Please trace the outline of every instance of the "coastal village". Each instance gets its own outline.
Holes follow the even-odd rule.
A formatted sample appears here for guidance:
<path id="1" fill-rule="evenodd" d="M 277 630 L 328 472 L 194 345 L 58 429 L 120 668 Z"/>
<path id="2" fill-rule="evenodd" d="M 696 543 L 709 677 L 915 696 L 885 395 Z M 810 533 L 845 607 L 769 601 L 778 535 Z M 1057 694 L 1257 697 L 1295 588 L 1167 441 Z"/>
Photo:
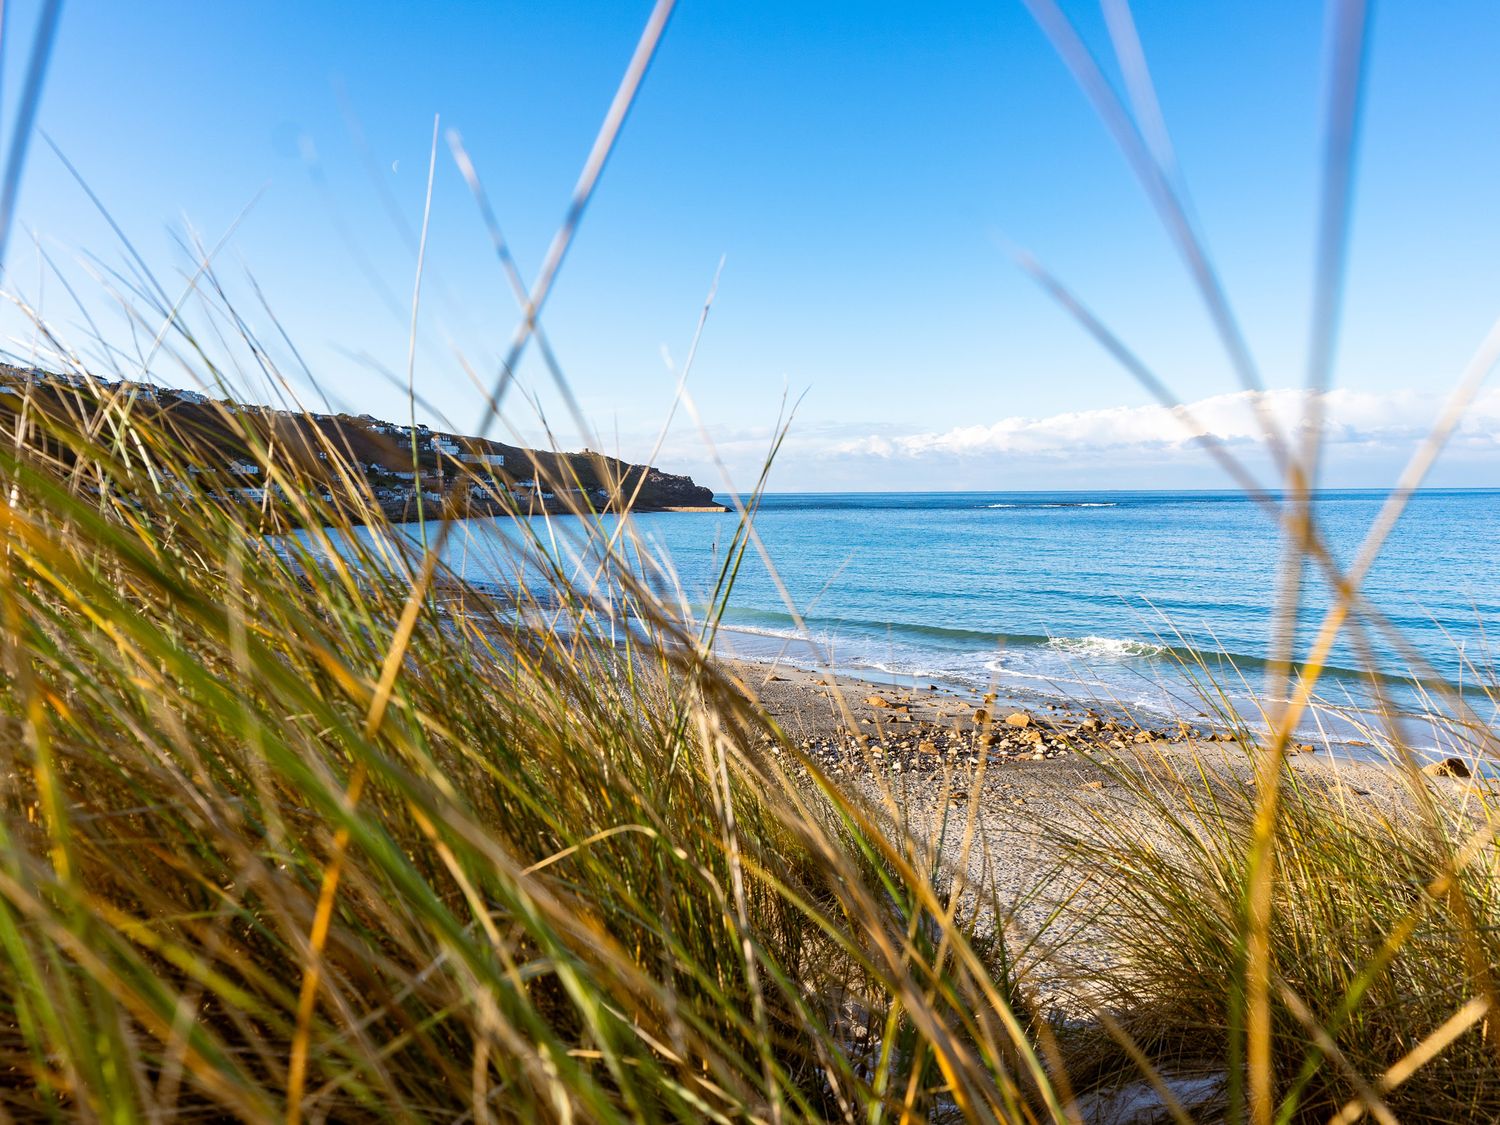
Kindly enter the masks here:
<path id="1" fill-rule="evenodd" d="M 527 449 L 488 439 L 386 422 L 371 415 L 327 414 L 282 410 L 213 398 L 200 391 L 0 364 L 0 419 L 8 428 L 25 423 L 21 404 L 29 398 L 61 409 L 95 411 L 113 403 L 166 418 L 191 442 L 214 450 L 218 456 L 186 470 L 199 480 L 163 480 L 170 489 L 205 488 L 224 499 L 259 505 L 278 484 L 269 481 L 246 433 L 260 436 L 264 448 L 297 465 L 300 479 L 328 481 L 321 498 L 329 502 L 339 491 L 334 482 L 351 474 L 365 477 L 370 495 L 387 518 L 413 518 L 420 506 L 440 506 L 469 516 L 609 511 L 616 495 L 634 498 L 633 511 L 723 511 L 710 490 L 685 477 L 589 451 L 565 453 Z"/>

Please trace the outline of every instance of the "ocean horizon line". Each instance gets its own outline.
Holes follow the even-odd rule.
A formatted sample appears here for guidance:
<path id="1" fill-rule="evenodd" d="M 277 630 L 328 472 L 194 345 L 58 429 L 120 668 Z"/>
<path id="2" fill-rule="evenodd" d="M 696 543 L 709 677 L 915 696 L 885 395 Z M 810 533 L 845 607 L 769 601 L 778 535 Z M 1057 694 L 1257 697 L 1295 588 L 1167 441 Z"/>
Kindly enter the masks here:
<path id="1" fill-rule="evenodd" d="M 1252 495 L 1239 488 L 1059 488 L 932 489 L 766 489 L 757 494 L 762 497 L 809 496 L 928 496 L 997 495 L 1037 496 L 1056 495 L 1184 495 L 1229 496 L 1252 499 Z M 1428 485 L 1409 490 L 1413 495 L 1500 492 L 1500 483 L 1492 485 Z M 1315 496 L 1341 494 L 1387 494 L 1399 491 L 1394 486 L 1326 486 L 1313 489 L 1308 494 Z M 1262 495 L 1282 499 L 1291 493 L 1289 489 L 1264 489 Z M 714 496 L 731 496 L 730 492 L 714 489 Z M 743 497 L 752 494 L 738 493 Z"/>

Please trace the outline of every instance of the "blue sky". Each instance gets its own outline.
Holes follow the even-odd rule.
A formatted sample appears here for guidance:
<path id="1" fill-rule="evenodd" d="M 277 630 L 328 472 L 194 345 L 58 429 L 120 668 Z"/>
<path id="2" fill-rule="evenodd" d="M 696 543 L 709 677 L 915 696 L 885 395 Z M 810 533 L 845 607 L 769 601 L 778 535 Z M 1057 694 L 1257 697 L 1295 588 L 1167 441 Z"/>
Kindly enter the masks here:
<path id="1" fill-rule="evenodd" d="M 1176 255 L 1110 139 L 1021 4 L 704 2 L 679 7 L 543 321 L 601 445 L 632 459 L 648 454 L 676 385 L 663 349 L 680 364 L 720 257 L 725 271 L 689 388 L 737 483 L 751 479 L 786 395 L 800 400 L 774 489 L 1216 486 L 1224 482 L 1102 351 L 1010 262 L 1006 240 L 1030 248 L 1233 441 L 1252 447 L 1233 419 L 1235 385 Z M 67 154 L 174 295 L 191 267 L 178 242 L 189 228 L 213 245 L 252 199 L 256 201 L 215 263 L 239 310 L 289 371 L 293 363 L 244 279 L 252 274 L 328 398 L 354 411 L 403 418 L 406 393 L 376 371 L 405 372 L 409 304 L 434 113 L 464 137 L 527 276 L 535 272 L 649 8 L 648 3 L 241 5 L 75 0 L 66 8 L 38 125 Z M 1385 484 L 1500 309 L 1500 225 L 1497 214 L 1500 9 L 1458 0 L 1448 5 L 1383 5 L 1374 16 L 1349 280 L 1328 483 Z M 1321 136 L 1325 17 L 1311 2 L 1186 4 L 1140 2 L 1134 12 L 1200 221 L 1270 387 L 1292 388 L 1303 376 Z M 482 404 L 458 357 L 489 379 L 515 324 L 515 308 L 464 183 L 440 144 L 416 371 L 427 420 L 470 430 Z M 32 239 L 50 254 L 110 341 L 133 355 L 128 328 L 90 261 L 121 267 L 125 251 L 50 150 L 38 143 L 28 168 L 8 281 L 78 350 L 91 351 L 89 327 L 58 279 L 42 271 Z M 1434 479 L 1445 484 L 1500 485 L 1500 400 L 1484 399 Z M 696 428 L 679 414 L 659 461 L 721 484 Z M 566 446 L 583 444 L 532 361 L 520 373 Z M 1096 52 L 1109 49 L 1097 7 L 1065 4 Z M 536 414 L 518 398 L 507 415 L 522 435 L 538 438 Z M 160 358 L 151 368 L 158 381 L 188 384 L 182 369 Z M 26 354 L 32 334 L 13 316 L 11 350 Z M 16 42 L 11 43 L 4 109 L 14 106 Z"/>

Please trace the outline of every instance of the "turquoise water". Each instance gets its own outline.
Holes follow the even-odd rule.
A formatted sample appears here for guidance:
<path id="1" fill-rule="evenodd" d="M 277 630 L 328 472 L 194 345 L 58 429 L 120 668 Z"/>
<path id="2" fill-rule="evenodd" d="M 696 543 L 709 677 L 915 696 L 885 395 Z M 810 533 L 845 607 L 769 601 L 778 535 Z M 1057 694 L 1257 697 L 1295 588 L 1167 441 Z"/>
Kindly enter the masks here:
<path id="1" fill-rule="evenodd" d="M 916 682 L 943 681 L 972 688 L 1099 699 L 1138 708 L 1176 711 L 1193 704 L 1179 661 L 1194 649 L 1223 655 L 1210 665 L 1232 689 L 1240 675 L 1258 689 L 1271 642 L 1280 545 L 1276 527 L 1256 505 L 1237 493 L 1187 492 L 1027 493 L 774 494 L 764 497 L 756 526 L 782 585 L 808 627 L 801 635 L 772 574 L 753 551 L 741 569 L 726 618 L 729 646 L 749 655 L 819 663 Z M 1399 681 L 1413 668 L 1413 655 L 1430 665 L 1426 674 L 1470 688 L 1493 679 L 1488 633 L 1500 619 L 1500 491 L 1431 491 L 1417 493 L 1363 586 L 1371 601 L 1400 632 L 1409 651 L 1372 631 L 1370 647 L 1380 672 Z M 634 516 L 638 532 L 671 567 L 687 601 L 701 610 L 735 524 L 734 514 L 664 514 Z M 1334 557 L 1349 562 L 1385 498 L 1382 491 L 1338 491 L 1319 494 L 1316 515 Z M 471 537 L 449 554 L 472 581 L 507 578 L 479 544 L 486 536 L 515 534 L 501 521 L 470 521 Z M 1324 694 L 1335 701 L 1366 702 L 1359 652 L 1347 633 L 1336 647 Z M 1303 583 L 1308 613 L 1298 646 L 1303 650 L 1329 600 L 1327 583 L 1315 573 Z"/>

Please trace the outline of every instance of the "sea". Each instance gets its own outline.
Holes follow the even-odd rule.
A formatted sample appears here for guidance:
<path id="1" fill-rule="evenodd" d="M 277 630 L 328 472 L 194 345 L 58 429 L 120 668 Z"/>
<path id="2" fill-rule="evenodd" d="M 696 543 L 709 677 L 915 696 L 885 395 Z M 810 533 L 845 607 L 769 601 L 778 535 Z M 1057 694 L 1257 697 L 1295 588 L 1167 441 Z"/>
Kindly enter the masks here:
<path id="1" fill-rule="evenodd" d="M 717 643 L 736 656 L 829 669 L 887 682 L 998 693 L 1017 700 L 1097 705 L 1150 717 L 1199 717 L 1228 702 L 1253 720 L 1266 695 L 1283 564 L 1282 531 L 1262 507 L 1239 492 L 1106 491 L 1100 492 L 787 493 L 762 495 L 753 520 L 755 538 L 735 574 Z M 1496 680 L 1492 637 L 1500 623 L 1500 490 L 1426 490 L 1414 494 L 1361 588 L 1381 618 L 1341 632 L 1319 685 L 1320 710 L 1308 718 L 1309 732 L 1355 740 L 1381 699 L 1412 715 L 1453 710 L 1443 699 L 1460 700 L 1489 723 Z M 740 516 L 730 513 L 643 513 L 631 517 L 642 566 L 665 596 L 700 618 L 708 612 Z M 502 588 L 516 576 L 508 545 L 520 534 L 512 520 L 467 520 L 462 534 L 449 539 L 447 561 L 472 582 Z M 1383 490 L 1337 490 L 1315 495 L 1315 519 L 1333 558 L 1343 567 L 1353 560 L 1387 496 Z M 1312 565 L 1304 573 L 1295 655 L 1303 659 L 1333 597 L 1326 575 Z M 554 518 L 541 534 L 581 574 L 589 569 L 566 519 Z M 1437 747 L 1442 734 L 1418 723 L 1415 738 Z"/>

